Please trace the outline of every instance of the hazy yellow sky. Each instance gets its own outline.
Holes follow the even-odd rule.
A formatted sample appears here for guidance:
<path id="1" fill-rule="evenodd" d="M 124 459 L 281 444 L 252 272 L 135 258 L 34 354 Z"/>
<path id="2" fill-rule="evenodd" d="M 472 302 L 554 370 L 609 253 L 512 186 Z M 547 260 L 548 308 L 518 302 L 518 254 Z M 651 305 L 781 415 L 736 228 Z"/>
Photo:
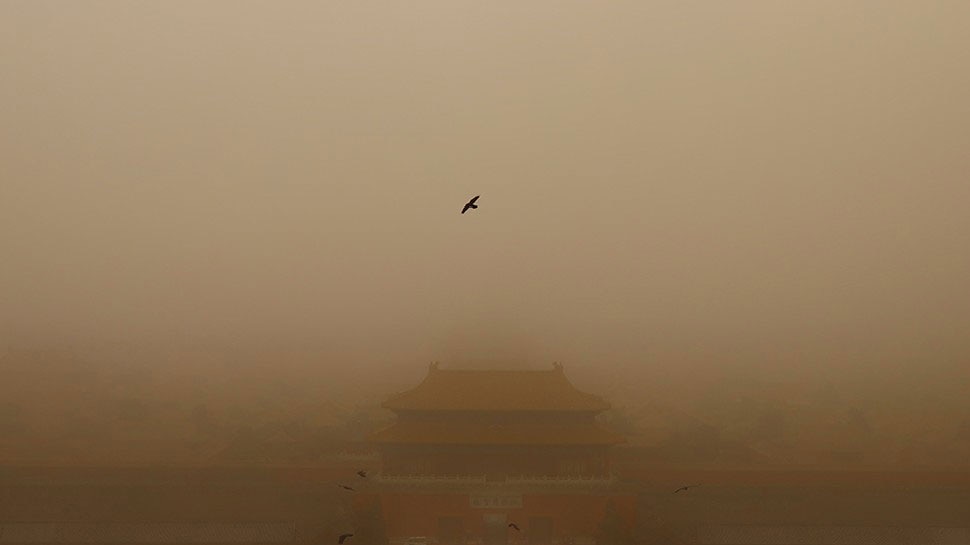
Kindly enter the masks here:
<path id="1" fill-rule="evenodd" d="M 767 1 L 287 2 L 62 2 L 2 0 L 0 14 L 0 329 L 8 337 L 340 345 L 363 356 L 402 360 L 455 359 L 469 347 L 474 358 L 636 362 L 729 357 L 807 365 L 811 362 L 897 359 L 947 363 L 970 358 L 970 1 Z M 462 203 L 480 193 L 479 209 L 460 216 Z"/>

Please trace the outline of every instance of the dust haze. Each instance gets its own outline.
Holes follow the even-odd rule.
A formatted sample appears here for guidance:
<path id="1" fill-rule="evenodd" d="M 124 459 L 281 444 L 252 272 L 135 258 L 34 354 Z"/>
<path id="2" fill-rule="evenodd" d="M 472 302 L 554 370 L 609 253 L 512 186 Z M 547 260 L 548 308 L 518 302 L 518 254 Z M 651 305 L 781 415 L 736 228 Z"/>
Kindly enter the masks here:
<path id="1" fill-rule="evenodd" d="M 546 368 L 559 360 L 576 384 L 613 402 L 612 422 L 664 452 L 691 452 L 700 463 L 748 463 L 753 458 L 705 457 L 703 432 L 761 448 L 774 463 L 808 464 L 798 453 L 829 451 L 831 462 L 887 466 L 960 465 L 970 458 L 970 289 L 970 70 L 970 3 L 953 1 L 523 2 L 59 2 L 7 0 L 0 5 L 0 380 L 5 460 L 206 460 L 247 427 L 278 421 L 360 430 L 383 417 L 376 408 L 385 396 L 420 382 L 431 360 L 454 366 Z M 459 214 L 468 198 L 480 194 L 479 209 Z M 869 446 L 844 447 L 851 435 Z"/>

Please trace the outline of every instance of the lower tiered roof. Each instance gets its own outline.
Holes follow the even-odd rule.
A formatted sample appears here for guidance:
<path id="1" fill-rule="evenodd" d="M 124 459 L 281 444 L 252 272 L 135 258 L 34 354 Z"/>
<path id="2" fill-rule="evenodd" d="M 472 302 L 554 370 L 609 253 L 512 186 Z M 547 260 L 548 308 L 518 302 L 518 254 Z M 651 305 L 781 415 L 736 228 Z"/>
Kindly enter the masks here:
<path id="1" fill-rule="evenodd" d="M 432 421 L 402 419 L 392 425 L 377 432 L 371 437 L 371 441 L 380 444 L 430 444 L 453 445 L 522 445 L 571 446 L 612 445 L 626 442 L 622 436 L 601 428 L 594 422 L 567 422 L 554 424 L 526 422 L 512 422 L 505 424 L 478 423 L 474 422 Z"/>

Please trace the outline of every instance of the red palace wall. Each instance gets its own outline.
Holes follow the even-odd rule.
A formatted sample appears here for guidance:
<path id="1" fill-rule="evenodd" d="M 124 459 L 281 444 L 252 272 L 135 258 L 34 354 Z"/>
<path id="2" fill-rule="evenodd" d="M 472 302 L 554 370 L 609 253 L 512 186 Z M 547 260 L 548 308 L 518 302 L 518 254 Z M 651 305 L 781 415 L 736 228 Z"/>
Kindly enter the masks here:
<path id="1" fill-rule="evenodd" d="M 548 493 L 525 494 L 521 496 L 521 507 L 515 505 L 504 507 L 474 507 L 468 494 L 437 494 L 385 492 L 379 494 L 387 532 L 391 540 L 415 536 L 439 537 L 439 517 L 456 517 L 461 519 L 466 543 L 475 543 L 485 534 L 485 514 L 506 514 L 508 522 L 516 523 L 520 528 L 520 533 L 508 528 L 508 542 L 526 541 L 529 531 L 529 521 L 531 517 L 549 517 L 552 521 L 553 540 L 567 543 L 571 537 L 593 536 L 604 515 L 607 504 L 612 499 L 618 513 L 631 529 L 635 526 L 636 498 L 634 494 L 588 494 L 576 493 L 566 494 Z"/>

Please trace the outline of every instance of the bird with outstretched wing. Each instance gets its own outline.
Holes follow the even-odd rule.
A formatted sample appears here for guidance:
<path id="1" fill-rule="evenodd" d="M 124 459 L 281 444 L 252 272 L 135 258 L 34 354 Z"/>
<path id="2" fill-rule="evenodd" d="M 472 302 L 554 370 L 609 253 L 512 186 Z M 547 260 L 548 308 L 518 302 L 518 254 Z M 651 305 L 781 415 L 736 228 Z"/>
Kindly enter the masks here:
<path id="1" fill-rule="evenodd" d="M 474 203 L 479 199 L 480 195 L 474 197 L 469 201 L 465 204 L 461 212 L 463 214 L 470 209 L 476 209 L 479 207 Z"/>
<path id="2" fill-rule="evenodd" d="M 338 538 L 338 545 L 342 545 L 348 538 L 353 537 L 354 534 L 350 533 L 346 533 L 348 534 L 341 534 Z"/>

